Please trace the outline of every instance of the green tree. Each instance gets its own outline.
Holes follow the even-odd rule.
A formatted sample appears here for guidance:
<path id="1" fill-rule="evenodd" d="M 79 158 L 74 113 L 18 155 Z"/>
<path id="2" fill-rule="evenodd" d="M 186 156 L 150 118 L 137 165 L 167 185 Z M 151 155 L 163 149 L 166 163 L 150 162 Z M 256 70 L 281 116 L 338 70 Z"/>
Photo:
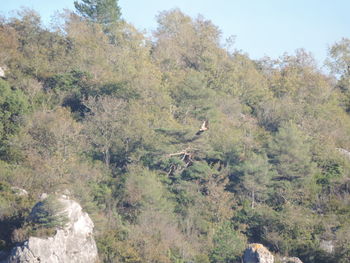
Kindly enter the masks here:
<path id="1" fill-rule="evenodd" d="M 313 164 L 311 163 L 310 147 L 307 141 L 307 137 L 299 130 L 298 126 L 291 122 L 287 122 L 281 127 L 276 135 L 270 144 L 269 150 L 272 164 L 274 164 L 278 172 L 281 179 L 289 180 L 291 181 L 295 179 L 302 178 L 312 173 Z"/>
<path id="2" fill-rule="evenodd" d="M 127 106 L 125 101 L 105 96 L 106 97 L 95 98 L 91 98 L 84 103 L 90 109 L 91 113 L 85 120 L 85 133 L 88 139 L 95 151 L 101 153 L 106 166 L 109 167 L 111 161 L 112 147 L 120 144 L 128 148 L 129 140 L 123 136 L 125 133 L 124 126 L 127 122 L 126 117 Z"/>
<path id="3" fill-rule="evenodd" d="M 13 43 L 17 50 L 20 54 L 13 54 L 12 59 L 7 59 L 6 64 L 9 67 L 10 79 L 21 79 L 27 76 L 32 76 L 39 79 L 45 78 L 58 71 L 63 71 L 70 67 L 72 61 L 68 58 L 73 58 L 71 41 L 66 38 L 63 33 L 58 31 L 52 32 L 42 26 L 41 19 L 38 13 L 30 9 L 24 9 L 19 11 L 16 18 L 11 18 L 8 22 L 4 24 L 5 30 L 7 27 L 6 33 L 16 32 L 15 36 L 17 41 Z M 8 50 L 9 52 L 13 52 L 12 50 Z"/>
<path id="4" fill-rule="evenodd" d="M 342 95 L 340 99 L 341 103 L 348 113 L 350 110 L 350 39 L 344 37 L 342 40 L 334 44 L 329 50 L 329 59 L 327 60 L 327 64 L 331 70 L 338 78 L 337 87 L 340 91 Z"/>
<path id="5" fill-rule="evenodd" d="M 9 147 L 8 143 L 9 139 L 19 131 L 20 125 L 22 120 L 24 116 L 28 111 L 28 103 L 26 98 L 24 94 L 19 90 L 12 90 L 6 81 L 0 79 L 0 158 L 9 159 Z"/>
<path id="6" fill-rule="evenodd" d="M 239 235 L 232 227 L 231 223 L 224 223 L 220 227 L 215 234 L 213 239 L 214 247 L 210 255 L 211 262 L 216 263 L 231 263 L 236 262 L 241 257 L 243 250 L 245 246 L 245 243 Z"/>
<path id="7" fill-rule="evenodd" d="M 330 46 L 329 53 L 330 57 L 327 62 L 329 67 L 331 68 L 334 73 L 341 75 L 350 75 L 350 44 L 350 39 L 348 38 L 343 38 L 343 39 L 336 43 L 331 47 Z"/>
<path id="8" fill-rule="evenodd" d="M 62 228 L 68 223 L 68 219 L 67 214 L 64 210 L 65 208 L 64 204 L 54 196 L 50 195 L 50 196 L 41 202 L 40 202 L 34 207 L 30 216 L 30 222 L 34 224 L 39 228 Z"/>
<path id="9" fill-rule="evenodd" d="M 77 1 L 74 1 L 75 8 L 76 8 L 79 14 L 88 19 L 94 22 L 107 25 L 116 22 L 120 19 L 121 15 L 120 7 L 118 5 L 118 0 L 81 0 L 81 2 Z"/>
<path id="10" fill-rule="evenodd" d="M 256 201 L 263 201 L 266 197 L 266 193 L 268 185 L 270 178 L 270 169 L 267 158 L 266 154 L 259 154 L 252 153 L 249 159 L 242 164 L 240 169 L 243 174 L 242 181 L 243 187 L 250 192 L 251 200 L 251 207 L 254 208 Z"/>
<path id="11" fill-rule="evenodd" d="M 51 91 L 57 99 L 60 105 L 66 107 L 70 107 L 71 111 L 75 113 L 77 118 L 82 118 L 87 112 L 87 108 L 83 105 L 83 101 L 92 91 L 91 84 L 88 82 L 91 78 L 90 74 L 77 70 L 73 70 L 63 74 L 56 74 L 45 79 L 44 85 L 48 91 Z"/>
<path id="12" fill-rule="evenodd" d="M 197 19 L 193 20 L 188 16 L 184 14 L 178 9 L 173 9 L 173 10 L 161 12 L 157 17 L 158 27 L 155 36 L 157 40 L 154 52 L 154 55 L 157 61 L 163 70 L 168 71 L 189 68 L 196 70 L 203 70 L 217 59 L 218 56 L 222 55 L 219 48 L 220 31 L 218 29 L 211 21 L 207 20 L 200 16 Z"/>
<path id="13" fill-rule="evenodd" d="M 27 189 L 34 193 L 44 191 L 49 192 L 83 186 L 82 181 L 91 183 L 100 177 L 93 167 L 94 165 L 88 162 L 81 153 L 87 148 L 83 140 L 82 131 L 82 124 L 77 122 L 73 119 L 69 110 L 65 108 L 58 108 L 54 111 L 41 111 L 39 110 L 27 118 L 26 123 L 19 134 L 11 142 L 19 148 L 23 157 L 23 166 L 27 169 L 26 176 L 19 174 L 12 176 L 12 180 L 19 185 L 25 185 Z"/>

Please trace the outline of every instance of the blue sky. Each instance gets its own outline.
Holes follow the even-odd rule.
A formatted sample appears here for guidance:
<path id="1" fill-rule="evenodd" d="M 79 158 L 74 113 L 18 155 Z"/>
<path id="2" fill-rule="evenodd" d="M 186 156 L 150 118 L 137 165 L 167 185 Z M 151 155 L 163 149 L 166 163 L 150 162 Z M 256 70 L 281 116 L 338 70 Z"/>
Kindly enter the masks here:
<path id="1" fill-rule="evenodd" d="M 221 29 L 224 39 L 234 34 L 236 38 L 235 48 L 247 53 L 252 59 L 257 59 L 266 55 L 275 58 L 280 57 L 285 51 L 292 55 L 297 48 L 303 48 L 313 53 L 316 59 L 321 62 L 325 59 L 328 47 L 343 37 L 350 37 L 350 0 L 344 0 L 224 0 L 119 0 L 124 19 L 133 24 L 139 29 L 153 30 L 157 26 L 155 16 L 161 11 L 173 8 L 179 8 L 185 13 L 193 17 L 199 14 L 210 20 Z M 0 0 L 0 14 L 8 16 L 10 11 L 18 9 L 22 6 L 30 7 L 40 13 L 45 23 L 49 22 L 55 11 L 65 8 L 74 9 L 74 0 L 62 0 L 58 1 L 42 0 Z"/>

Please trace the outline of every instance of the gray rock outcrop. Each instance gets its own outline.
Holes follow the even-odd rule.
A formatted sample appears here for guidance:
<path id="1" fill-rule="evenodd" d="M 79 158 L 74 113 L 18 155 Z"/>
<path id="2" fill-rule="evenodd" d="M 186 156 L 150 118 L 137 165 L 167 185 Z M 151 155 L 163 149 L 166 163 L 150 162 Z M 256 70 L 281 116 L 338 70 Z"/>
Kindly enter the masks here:
<path id="1" fill-rule="evenodd" d="M 320 243 L 320 249 L 321 249 L 326 252 L 330 254 L 332 254 L 334 251 L 334 247 L 335 247 L 334 243 L 336 243 L 332 240 L 322 240 Z"/>
<path id="2" fill-rule="evenodd" d="M 297 257 L 283 257 L 282 260 L 283 263 L 304 263 Z"/>
<path id="3" fill-rule="evenodd" d="M 92 235 L 94 225 L 87 213 L 83 212 L 81 206 L 76 202 L 70 199 L 65 196 L 61 196 L 58 200 L 64 205 L 64 209 L 69 221 L 63 229 L 59 229 L 54 236 L 46 238 L 31 237 L 21 245 L 12 249 L 11 254 L 5 262 L 8 263 L 58 263 L 76 263 L 81 262 L 92 263 L 97 262 L 98 257 L 96 244 Z"/>
<path id="4" fill-rule="evenodd" d="M 248 248 L 245 250 L 243 258 L 244 263 L 273 263 L 274 261 L 274 257 L 271 253 L 266 247 L 261 244 L 257 243 L 251 243 L 253 244 L 249 244 Z"/>
<path id="5" fill-rule="evenodd" d="M 0 67 L 0 78 L 5 78 L 5 71 L 3 67 Z"/>

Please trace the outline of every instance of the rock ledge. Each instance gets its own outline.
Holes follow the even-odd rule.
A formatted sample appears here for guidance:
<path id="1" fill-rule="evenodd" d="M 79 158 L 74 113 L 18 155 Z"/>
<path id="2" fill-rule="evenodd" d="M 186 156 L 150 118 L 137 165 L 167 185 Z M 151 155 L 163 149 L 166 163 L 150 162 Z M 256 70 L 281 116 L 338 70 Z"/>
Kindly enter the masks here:
<path id="1" fill-rule="evenodd" d="M 45 238 L 31 237 L 21 245 L 13 248 L 9 257 L 3 262 L 10 263 L 40 263 L 76 263 L 81 262 L 92 263 L 97 262 L 98 257 L 96 244 L 92 235 L 94 225 L 87 213 L 83 212 L 81 206 L 76 202 L 63 195 L 57 199 L 63 204 L 65 208 L 64 210 L 68 217 L 69 221 L 64 229 L 57 230 L 56 234 L 52 237 Z"/>
<path id="2" fill-rule="evenodd" d="M 245 263 L 273 263 L 274 261 L 274 257 L 271 253 L 266 247 L 261 244 L 257 243 L 251 243 L 253 244 L 249 244 L 247 249 L 245 250 L 243 258 L 244 262 Z"/>

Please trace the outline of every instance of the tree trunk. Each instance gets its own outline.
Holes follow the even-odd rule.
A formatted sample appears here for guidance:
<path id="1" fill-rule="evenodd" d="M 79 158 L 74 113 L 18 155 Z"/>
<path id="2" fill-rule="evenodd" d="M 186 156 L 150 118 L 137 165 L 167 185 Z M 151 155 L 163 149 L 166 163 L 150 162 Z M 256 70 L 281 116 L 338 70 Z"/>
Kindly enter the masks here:
<path id="1" fill-rule="evenodd" d="M 110 154 L 109 149 L 108 147 L 105 151 L 104 156 L 105 154 L 105 163 L 108 168 L 110 164 Z"/>

